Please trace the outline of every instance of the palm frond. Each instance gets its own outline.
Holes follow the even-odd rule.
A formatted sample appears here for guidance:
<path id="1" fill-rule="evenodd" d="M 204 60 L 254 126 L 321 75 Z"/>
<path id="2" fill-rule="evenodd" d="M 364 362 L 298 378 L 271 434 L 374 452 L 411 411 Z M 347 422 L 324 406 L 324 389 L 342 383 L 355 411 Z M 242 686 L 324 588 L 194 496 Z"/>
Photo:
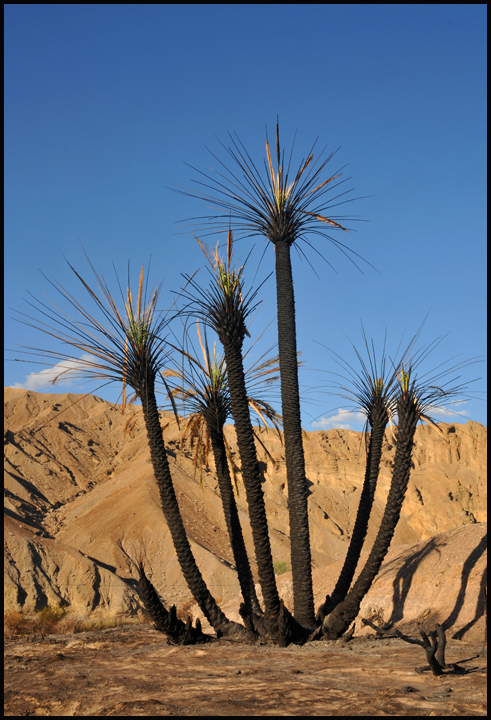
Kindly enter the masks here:
<path id="1" fill-rule="evenodd" d="M 231 267 L 232 255 L 232 234 L 228 231 L 227 242 L 227 261 L 222 260 L 218 252 L 218 245 L 216 251 L 213 255 L 205 245 L 201 243 L 203 250 L 209 261 L 213 278 L 211 283 L 205 290 L 194 279 L 184 275 L 189 289 L 183 290 L 181 294 L 187 301 L 187 306 L 182 312 L 200 319 L 204 325 L 214 330 L 222 341 L 225 336 L 235 343 L 242 344 L 245 337 L 250 335 L 247 326 L 247 320 L 257 307 L 255 300 L 260 288 L 256 288 L 244 295 L 242 291 L 242 275 L 245 264 L 237 268 Z"/>
<path id="2" fill-rule="evenodd" d="M 274 162 L 269 140 L 266 135 L 265 175 L 257 166 L 237 136 L 229 135 L 231 143 L 221 145 L 230 164 L 211 153 L 218 164 L 218 169 L 211 169 L 206 173 L 195 169 L 200 179 L 194 181 L 197 189 L 176 188 L 176 192 L 203 200 L 212 206 L 211 214 L 192 219 L 198 221 L 203 235 L 220 231 L 232 225 L 239 238 L 246 238 L 256 236 L 266 237 L 273 243 L 280 241 L 295 243 L 307 240 L 309 234 L 315 234 L 327 240 L 343 253 L 359 269 L 355 257 L 368 262 L 351 248 L 341 243 L 324 230 L 323 225 L 335 230 L 349 231 L 342 219 L 357 219 L 352 217 L 339 218 L 332 212 L 336 207 L 360 198 L 345 197 L 353 191 L 347 190 L 336 194 L 335 190 L 350 179 L 342 177 L 342 169 L 330 174 L 326 179 L 322 177 L 326 167 L 336 153 L 315 152 L 316 141 L 299 164 L 296 171 L 290 174 L 293 152 L 293 142 L 286 167 L 280 142 L 279 123 L 276 123 L 276 157 Z"/>
<path id="3" fill-rule="evenodd" d="M 59 377 L 69 371 L 78 377 L 88 379 L 103 379 L 109 382 L 121 382 L 123 386 L 123 405 L 126 404 L 126 384 L 130 385 L 136 393 L 140 392 L 144 378 L 155 377 L 167 360 L 168 352 L 163 332 L 168 322 L 167 316 L 157 312 L 156 306 L 161 286 L 155 288 L 149 300 L 143 289 L 145 271 L 142 265 L 138 287 L 136 313 L 134 306 L 130 283 L 126 289 L 126 298 L 122 295 L 123 312 L 119 307 L 102 274 L 97 272 L 87 257 L 96 284 L 92 287 L 67 260 L 68 266 L 80 283 L 82 289 L 90 298 L 78 299 L 55 279 L 45 278 L 61 299 L 62 308 L 48 298 L 46 302 L 32 296 L 27 302 L 34 314 L 16 313 L 19 321 L 84 354 L 81 358 L 76 355 L 49 348 L 24 347 L 24 354 L 57 362 L 61 367 Z M 88 310 L 91 301 L 94 309 Z"/>
<path id="4" fill-rule="evenodd" d="M 275 463 L 275 459 L 267 448 L 259 434 L 255 432 L 254 435 L 256 443 L 257 441 L 263 449 L 267 457 L 271 462 L 273 464 Z"/>
<path id="5" fill-rule="evenodd" d="M 369 343 L 362 325 L 362 334 L 365 351 L 364 355 L 351 343 L 361 368 L 357 370 L 348 362 L 332 350 L 328 350 L 332 358 L 345 370 L 346 374 L 330 373 L 340 378 L 342 382 L 336 381 L 332 386 L 338 395 L 350 401 L 353 408 L 365 414 L 369 426 L 371 418 L 370 414 L 374 403 L 377 398 L 383 401 L 387 409 L 389 422 L 393 421 L 397 414 L 397 404 L 402 396 L 413 398 L 419 419 L 435 427 L 436 423 L 431 417 L 431 409 L 454 402 L 463 397 L 471 384 L 477 380 L 463 381 L 460 371 L 480 361 L 478 358 L 453 363 L 454 359 L 441 363 L 436 369 L 420 372 L 430 355 L 444 338 L 440 337 L 417 348 L 417 344 L 424 326 L 424 320 L 417 332 L 402 350 L 400 344 L 393 359 L 388 356 L 386 347 L 387 337 L 386 333 L 379 362 L 372 339 Z"/>

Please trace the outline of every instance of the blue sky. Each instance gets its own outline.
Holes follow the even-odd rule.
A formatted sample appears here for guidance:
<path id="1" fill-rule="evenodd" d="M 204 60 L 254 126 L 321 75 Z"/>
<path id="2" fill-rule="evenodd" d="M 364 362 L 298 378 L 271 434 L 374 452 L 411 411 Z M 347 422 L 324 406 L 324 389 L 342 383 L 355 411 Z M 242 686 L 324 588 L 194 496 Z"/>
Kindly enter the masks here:
<path id="1" fill-rule="evenodd" d="M 428 359 L 428 370 L 458 355 L 457 361 L 485 355 L 485 311 L 486 5 L 270 5 L 97 5 L 5 5 L 5 338 L 6 352 L 5 384 L 50 392 L 86 392 L 94 388 L 73 382 L 50 384 L 41 364 L 12 362 L 19 345 L 47 347 L 48 339 L 12 319 L 15 311 L 27 311 L 26 294 L 54 296 L 42 272 L 78 293 L 64 258 L 89 275 L 81 244 L 97 268 L 112 282 L 112 263 L 124 279 L 129 259 L 136 282 L 141 263 L 152 259 L 151 280 L 156 284 L 163 280 L 162 307 L 168 307 L 182 284 L 182 274 L 201 268 L 199 276 L 207 280 L 204 258 L 191 234 L 178 222 L 207 213 L 203 202 L 174 193 L 170 186 L 192 187 L 198 171 L 219 167 L 209 151 L 226 160 L 221 143 L 229 144 L 228 132 L 236 133 L 258 165 L 264 162 L 266 127 L 271 139 L 279 114 L 282 144 L 289 149 L 296 131 L 295 157 L 299 163 L 317 137 L 319 149 L 338 150 L 328 168 L 341 169 L 355 200 L 345 206 L 351 235 L 341 238 L 378 270 L 362 263 L 363 274 L 330 244 L 315 236 L 311 241 L 334 269 L 305 244 L 302 248 L 318 276 L 300 253 L 293 254 L 299 349 L 302 353 L 303 423 L 306 428 L 361 427 L 357 414 L 346 414 L 346 401 L 328 391 L 339 369 L 322 344 L 356 365 L 349 339 L 360 346 L 360 323 L 379 349 L 387 328 L 389 353 L 412 336 L 428 313 L 421 341 L 447 336 Z M 486 423 L 485 379 L 473 384 L 474 394 L 459 405 L 435 412 L 437 420 Z M 252 247 L 246 279 L 261 281 L 274 269 L 273 250 L 259 238 L 237 242 L 236 260 L 244 259 Z M 261 289 L 262 306 L 252 326 L 253 335 L 271 324 L 249 357 L 275 343 L 275 286 L 271 276 Z M 463 378 L 485 377 L 485 364 L 465 368 Z M 97 393 L 115 402 L 121 389 L 114 386 Z"/>

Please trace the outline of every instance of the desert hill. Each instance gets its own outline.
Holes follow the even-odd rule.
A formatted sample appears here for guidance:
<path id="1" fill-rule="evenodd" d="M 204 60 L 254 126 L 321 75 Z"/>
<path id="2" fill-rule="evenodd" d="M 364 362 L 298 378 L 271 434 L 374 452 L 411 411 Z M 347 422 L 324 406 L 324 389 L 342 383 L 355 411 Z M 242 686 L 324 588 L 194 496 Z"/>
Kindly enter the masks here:
<path id="1" fill-rule="evenodd" d="M 135 407 L 122 410 L 94 396 L 45 394 L 5 388 L 5 607 L 30 610 L 48 605 L 69 604 L 74 611 L 135 614 L 140 607 L 135 571 L 117 543 L 136 559 L 143 555 L 150 578 L 166 602 L 181 605 L 190 599 L 159 504 L 140 410 Z M 421 606 L 423 586 L 437 587 L 441 600 L 452 601 L 446 579 L 452 577 L 460 603 L 460 627 L 475 624 L 476 602 L 485 564 L 487 427 L 470 421 L 465 424 L 440 424 L 442 435 L 427 426 L 418 427 L 409 489 L 388 558 L 368 597 L 367 613 L 383 607 L 381 592 L 389 604 L 395 597 L 395 577 L 404 587 L 404 568 L 411 568 L 412 591 Z M 316 598 L 321 598 L 338 573 L 354 521 L 364 475 L 364 446 L 362 433 L 343 430 L 309 432 L 305 443 Z M 191 454 L 179 447 L 179 431 L 170 413 L 162 413 L 162 425 L 180 506 L 195 556 L 212 593 L 220 602 L 232 601 L 239 593 L 212 467 L 204 475 L 203 487 L 194 476 Z M 289 561 L 287 494 L 283 447 L 274 432 L 263 430 L 261 438 L 274 459 L 274 463 L 259 449 L 264 475 L 264 489 L 274 560 Z M 389 431 L 385 439 L 380 478 L 367 541 L 373 541 L 385 505 L 395 447 Z M 239 487 L 238 501 L 246 539 L 251 546 L 244 491 Z M 278 579 L 288 605 L 288 573 Z M 235 449 L 233 426 L 226 429 L 231 446 Z M 411 604 L 406 581 L 406 609 Z M 388 615 L 399 612 L 393 603 Z"/>

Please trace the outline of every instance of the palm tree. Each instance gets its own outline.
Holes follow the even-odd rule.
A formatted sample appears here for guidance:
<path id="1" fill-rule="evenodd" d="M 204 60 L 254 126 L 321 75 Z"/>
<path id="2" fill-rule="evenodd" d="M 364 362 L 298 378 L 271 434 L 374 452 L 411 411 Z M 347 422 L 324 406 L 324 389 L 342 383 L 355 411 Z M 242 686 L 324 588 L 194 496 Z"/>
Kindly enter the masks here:
<path id="1" fill-rule="evenodd" d="M 85 303 L 79 302 L 56 281 L 50 282 L 75 312 L 75 319 L 65 311 L 36 300 L 33 306 L 48 322 L 38 317 L 25 316 L 25 323 L 84 353 L 82 360 L 58 351 L 31 349 L 45 358 L 67 361 L 67 369 L 72 370 L 74 363 L 79 369 L 78 374 L 83 377 L 101 379 L 107 382 L 118 381 L 131 386 L 141 402 L 154 475 L 158 486 L 162 508 L 169 528 L 179 563 L 188 586 L 203 613 L 217 633 L 250 639 L 250 633 L 242 626 L 228 620 L 209 591 L 196 564 L 183 524 L 173 484 L 162 434 L 155 392 L 155 383 L 167 359 L 166 344 L 162 334 L 168 319 L 157 312 L 156 307 L 161 287 L 156 288 L 147 302 L 147 284 L 144 292 L 144 266 L 141 271 L 136 306 L 129 284 L 124 299 L 124 311 L 120 311 L 102 275 L 97 272 L 89 262 L 95 277 L 97 288 L 93 289 L 68 262 L 70 268 L 86 290 L 103 320 L 99 320 L 85 309 Z"/>
<path id="2" fill-rule="evenodd" d="M 345 597 L 350 587 L 359 559 L 366 535 L 379 473 L 383 439 L 386 427 L 395 410 L 394 395 L 394 384 L 397 378 L 397 368 L 403 360 L 396 364 L 396 368 L 387 369 L 385 345 L 384 341 L 381 362 L 378 364 L 373 341 L 369 344 L 362 326 L 362 334 L 368 359 L 368 363 L 353 344 L 354 349 L 361 366 L 361 371 L 356 371 L 336 353 L 331 353 L 348 372 L 349 385 L 338 385 L 342 396 L 355 402 L 355 407 L 363 412 L 366 418 L 365 433 L 367 455 L 365 476 L 356 517 L 349 546 L 343 567 L 331 596 L 327 596 L 317 613 L 316 620 L 320 625 L 324 619 Z M 414 342 L 414 338 L 402 357 L 406 357 Z"/>
<path id="3" fill-rule="evenodd" d="M 341 185 L 339 172 L 322 180 L 322 173 L 333 154 L 322 160 L 322 154 L 314 161 L 314 144 L 294 175 L 290 172 L 291 154 L 286 165 L 280 146 L 278 122 L 276 128 L 276 172 L 273 166 L 269 142 L 266 138 L 266 178 L 261 174 L 238 139 L 232 138 L 232 146 L 225 148 L 238 172 L 232 171 L 220 160 L 221 170 L 214 175 L 200 173 L 203 179 L 199 183 L 205 190 L 180 192 L 212 202 L 222 213 L 204 220 L 213 230 L 231 223 L 236 231 L 247 237 L 258 234 L 268 239 L 274 245 L 276 276 L 278 340 L 288 493 L 294 604 L 294 618 L 306 628 L 315 626 L 311 565 L 311 557 L 307 502 L 307 485 L 302 435 L 298 377 L 294 291 L 291 261 L 291 247 L 300 243 L 310 233 L 325 237 L 347 256 L 355 253 L 330 235 L 325 229 L 349 231 L 325 213 L 334 206 L 347 202 L 342 191 L 327 204 L 324 193 Z"/>
<path id="4" fill-rule="evenodd" d="M 416 368 L 441 339 L 424 347 L 406 362 L 407 371 L 403 364 L 395 369 L 400 384 L 397 389 L 396 408 L 398 423 L 396 430 L 396 449 L 391 483 L 385 509 L 377 536 L 365 565 L 344 600 L 338 603 L 332 612 L 323 619 L 322 632 L 326 639 L 333 639 L 343 634 L 357 616 L 363 598 L 371 587 L 389 548 L 400 514 L 410 475 L 412 453 L 416 428 L 421 419 L 439 429 L 427 412 L 449 401 L 453 396 L 461 394 L 468 384 L 455 383 L 461 376 L 453 377 L 440 386 L 436 385 L 449 373 L 466 366 L 469 362 L 460 363 L 445 371 L 440 365 L 438 372 L 432 376 L 424 375 L 418 378 Z"/>
<path id="5" fill-rule="evenodd" d="M 185 401 L 187 408 L 192 410 L 183 429 L 182 444 L 189 438 L 192 446 L 196 438 L 194 466 L 200 470 L 200 481 L 202 477 L 203 460 L 206 464 L 210 446 L 213 453 L 222 504 L 244 602 L 242 614 L 245 619 L 262 613 L 256 594 L 237 509 L 229 466 L 236 480 L 234 466 L 230 450 L 223 431 L 225 422 L 231 415 L 231 406 L 228 385 L 225 358 L 217 356 L 216 343 L 211 354 L 205 334 L 203 343 L 198 321 L 196 325 L 203 358 L 202 362 L 197 359 L 196 354 L 177 348 L 188 362 L 188 367 L 181 366 L 177 369 L 168 369 L 163 374 L 168 378 L 175 378 L 178 383 L 171 391 L 173 397 Z M 257 397 L 248 397 L 249 404 L 266 427 L 269 420 L 280 436 L 279 427 L 280 417 L 268 403 Z M 272 381 L 277 370 L 277 358 L 272 358 L 263 362 L 259 361 L 246 373 L 249 385 L 258 379 Z M 264 445 L 255 432 L 255 437 Z"/>
<path id="6" fill-rule="evenodd" d="M 249 409 L 249 403 L 243 361 L 242 349 L 245 336 L 249 335 L 246 325 L 246 320 L 255 308 L 254 302 L 258 289 L 243 295 L 242 288 L 243 265 L 240 269 L 232 269 L 232 254 L 233 236 L 229 229 L 227 244 L 227 260 L 223 262 L 218 253 L 218 244 L 213 254 L 201 241 L 197 240 L 210 263 L 214 278 L 209 288 L 205 292 L 191 278 L 187 278 L 194 291 L 192 295 L 188 293 L 194 315 L 200 317 L 206 325 L 216 332 L 224 350 L 230 396 L 231 411 L 234 420 L 243 478 L 248 506 L 259 578 L 265 609 L 265 619 L 270 629 L 270 634 L 282 643 L 288 642 L 287 636 L 278 638 L 278 633 L 291 632 L 284 629 L 289 626 L 288 614 L 279 597 L 276 585 L 261 479 Z"/>

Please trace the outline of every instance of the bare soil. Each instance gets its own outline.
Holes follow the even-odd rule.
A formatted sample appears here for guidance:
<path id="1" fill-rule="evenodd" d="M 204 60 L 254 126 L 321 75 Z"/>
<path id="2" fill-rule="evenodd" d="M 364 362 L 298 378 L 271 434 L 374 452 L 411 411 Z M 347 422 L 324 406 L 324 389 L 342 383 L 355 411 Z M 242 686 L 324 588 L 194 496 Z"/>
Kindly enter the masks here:
<path id="1" fill-rule="evenodd" d="M 435 677 L 428 671 L 419 674 L 415 669 L 426 665 L 424 649 L 395 638 L 354 637 L 350 642 L 318 643 L 282 648 L 263 645 L 251 646 L 215 641 L 199 646 L 172 647 L 151 625 L 131 625 L 95 632 L 7 640 L 5 644 L 5 716 L 121 716 L 208 715 L 212 716 L 351 715 L 384 715 L 459 716 L 486 715 L 486 659 L 479 655 L 483 644 L 448 639 L 446 657 L 447 663 L 458 663 L 458 668 L 449 670 L 440 678 Z M 415 627 L 412 636 L 419 637 Z"/>

